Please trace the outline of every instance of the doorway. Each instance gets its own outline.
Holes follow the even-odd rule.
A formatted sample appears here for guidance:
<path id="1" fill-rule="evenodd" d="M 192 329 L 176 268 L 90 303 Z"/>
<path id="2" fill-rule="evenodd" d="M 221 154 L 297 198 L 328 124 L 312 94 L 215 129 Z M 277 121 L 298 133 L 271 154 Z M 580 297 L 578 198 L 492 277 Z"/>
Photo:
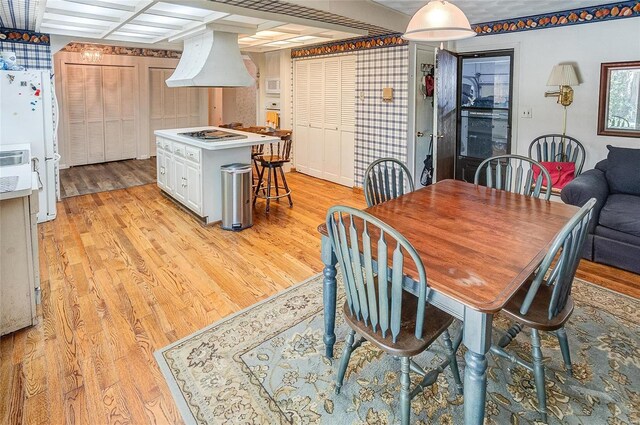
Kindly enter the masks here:
<path id="1" fill-rule="evenodd" d="M 483 160 L 493 156 L 511 153 L 511 135 L 513 76 L 513 50 L 465 53 L 458 56 L 458 106 L 456 156 L 456 165 L 455 178 L 473 183 L 476 170 Z"/>
<path id="2" fill-rule="evenodd" d="M 424 166 L 424 162 L 428 154 L 432 154 L 432 134 L 434 130 L 433 119 L 434 93 L 434 69 L 435 47 L 419 44 L 411 44 L 409 64 L 410 68 L 410 82 L 409 86 L 410 94 L 408 137 L 407 164 L 412 171 L 416 187 L 420 187 L 420 179 Z"/>

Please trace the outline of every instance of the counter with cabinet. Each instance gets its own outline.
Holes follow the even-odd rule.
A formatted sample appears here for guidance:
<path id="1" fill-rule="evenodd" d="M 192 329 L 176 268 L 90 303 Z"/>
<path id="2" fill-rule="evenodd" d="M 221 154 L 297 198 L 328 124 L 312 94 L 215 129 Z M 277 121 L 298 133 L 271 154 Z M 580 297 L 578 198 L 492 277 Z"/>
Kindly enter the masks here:
<path id="1" fill-rule="evenodd" d="M 251 146 L 260 144 L 277 142 L 280 138 L 214 127 L 155 130 L 157 150 L 157 184 L 162 191 L 203 219 L 207 225 L 221 220 L 222 216 L 221 204 L 222 200 L 221 166 L 233 163 L 251 163 Z M 182 135 L 184 133 L 207 130 L 219 130 L 246 136 L 244 139 L 227 140 L 211 142 L 198 140 Z"/>

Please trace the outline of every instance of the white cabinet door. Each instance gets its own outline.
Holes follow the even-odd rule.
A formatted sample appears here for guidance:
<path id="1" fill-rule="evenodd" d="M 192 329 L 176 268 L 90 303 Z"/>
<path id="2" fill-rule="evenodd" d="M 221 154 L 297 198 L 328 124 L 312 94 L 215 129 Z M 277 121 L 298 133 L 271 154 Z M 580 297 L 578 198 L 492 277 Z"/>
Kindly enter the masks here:
<path id="1" fill-rule="evenodd" d="M 298 171 L 304 173 L 308 173 L 309 119 L 309 61 L 296 61 L 295 66 L 294 82 L 295 86 L 294 109 L 294 136 L 293 140 L 294 146 L 294 160 Z"/>
<path id="2" fill-rule="evenodd" d="M 157 151 L 157 182 L 159 187 L 164 190 L 168 190 L 167 181 L 167 170 L 166 155 L 164 151 L 160 147 L 158 144 Z"/>
<path id="3" fill-rule="evenodd" d="M 356 55 L 346 55 L 328 58 L 295 61 L 294 70 L 294 160 L 298 171 L 310 175 L 352 187 L 354 179 L 355 102 L 356 98 L 355 82 L 356 72 Z"/>
<path id="4" fill-rule="evenodd" d="M 175 156 L 174 155 L 173 160 L 174 179 L 175 185 L 173 194 L 175 198 L 185 205 L 186 199 L 187 176 L 185 160 L 182 158 Z"/>
<path id="5" fill-rule="evenodd" d="M 186 160 L 186 205 L 200 215 L 202 212 L 202 192 L 200 168 L 199 164 L 193 164 Z"/>
<path id="6" fill-rule="evenodd" d="M 314 60 L 309 62 L 309 107 L 308 160 L 308 174 L 315 177 L 324 178 L 323 174 L 324 164 L 324 64 L 324 60 Z"/>
<path id="7" fill-rule="evenodd" d="M 341 68 L 340 73 L 340 102 L 341 106 L 340 125 L 340 157 L 341 161 L 340 166 L 340 174 L 338 183 L 350 187 L 354 187 L 354 169 L 355 147 L 355 110 L 356 88 L 355 80 L 356 78 L 356 60 L 355 56 L 341 57 L 340 64 Z"/>
<path id="8" fill-rule="evenodd" d="M 322 175 L 324 179 L 340 184 L 341 148 L 340 132 L 339 128 L 341 111 L 340 106 L 340 59 L 337 57 L 324 59 L 324 90 L 323 94 L 324 114 L 324 143 L 320 145 L 323 149 L 322 156 L 323 160 Z"/>

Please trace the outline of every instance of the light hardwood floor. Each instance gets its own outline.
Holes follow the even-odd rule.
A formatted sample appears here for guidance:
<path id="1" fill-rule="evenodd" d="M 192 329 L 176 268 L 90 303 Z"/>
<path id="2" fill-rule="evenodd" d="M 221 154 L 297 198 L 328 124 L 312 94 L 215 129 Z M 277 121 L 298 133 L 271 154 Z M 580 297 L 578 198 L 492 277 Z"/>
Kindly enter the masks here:
<path id="1" fill-rule="evenodd" d="M 154 351 L 321 271 L 317 228 L 329 206 L 339 203 L 357 207 L 365 206 L 362 194 L 334 184 L 293 173 L 288 178 L 293 191 L 295 207 L 290 209 L 285 202 L 273 203 L 270 216 L 264 216 L 264 202 L 257 204 L 254 227 L 238 233 L 223 231 L 218 226 L 202 227 L 197 220 L 161 195 L 155 184 L 70 198 L 58 205 L 58 219 L 40 226 L 41 266 L 43 298 L 40 310 L 42 320 L 37 326 L 0 338 L 0 424 L 106 424 L 111 423 L 158 424 L 182 422 L 153 356 Z M 581 277 L 640 297 L 640 276 L 583 261 L 579 273 Z"/>

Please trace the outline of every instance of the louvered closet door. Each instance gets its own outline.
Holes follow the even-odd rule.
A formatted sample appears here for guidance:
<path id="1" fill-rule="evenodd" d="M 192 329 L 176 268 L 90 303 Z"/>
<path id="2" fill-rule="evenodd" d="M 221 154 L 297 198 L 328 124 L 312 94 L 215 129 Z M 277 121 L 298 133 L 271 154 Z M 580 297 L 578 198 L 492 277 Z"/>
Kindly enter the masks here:
<path id="1" fill-rule="evenodd" d="M 341 141 L 339 128 L 341 112 L 341 100 L 340 95 L 341 91 L 340 82 L 340 59 L 337 57 L 324 60 L 324 142 L 323 146 L 324 150 L 322 157 L 324 160 L 323 177 L 327 180 L 339 183 L 340 177 L 341 151 L 340 147 Z"/>
<path id="2" fill-rule="evenodd" d="M 188 127 L 203 126 L 208 124 L 207 122 L 203 122 L 200 113 L 200 96 L 206 94 L 203 89 L 192 88 L 188 88 L 189 98 L 188 102 L 189 114 L 189 119 Z"/>
<path id="3" fill-rule="evenodd" d="M 104 122 L 102 78 L 102 67 L 98 66 L 84 66 L 84 86 L 85 90 L 86 114 L 87 129 L 86 134 L 86 141 L 88 152 L 87 159 L 87 163 L 97 163 L 105 161 L 104 126 Z"/>
<path id="4" fill-rule="evenodd" d="M 309 116 L 308 173 L 315 177 L 324 178 L 324 111 L 324 60 L 314 60 L 309 62 Z"/>
<path id="5" fill-rule="evenodd" d="M 177 128 L 176 99 L 178 88 L 170 88 L 164 83 L 162 88 L 163 96 L 163 122 L 162 120 L 163 129 L 168 129 Z M 174 70 L 164 70 L 163 82 L 171 76 Z"/>
<path id="6" fill-rule="evenodd" d="M 84 67 L 77 65 L 66 65 L 64 75 L 64 94 L 67 111 L 68 158 L 64 159 L 69 166 L 87 164 L 88 160 L 87 130 L 86 111 L 86 104 L 84 78 Z"/>
<path id="7" fill-rule="evenodd" d="M 122 145 L 122 155 L 123 159 L 137 157 L 138 125 L 135 103 L 136 101 L 135 96 L 139 91 L 137 82 L 137 78 L 136 68 L 132 67 L 120 67 L 120 90 L 122 134 L 121 133 Z"/>
<path id="8" fill-rule="evenodd" d="M 169 69 L 151 68 L 149 76 L 150 85 L 149 89 L 150 115 L 150 151 L 153 155 L 156 151 L 155 138 L 154 131 L 162 129 L 184 128 L 202 126 L 207 124 L 201 122 L 200 109 L 200 97 L 203 89 L 186 87 L 172 88 L 167 87 L 165 81 L 175 70 Z"/>
<path id="9" fill-rule="evenodd" d="M 340 167 L 338 183 L 351 187 L 354 185 L 355 129 L 355 109 L 356 89 L 355 85 L 356 73 L 356 56 L 340 57 L 340 121 L 339 125 L 340 129 Z"/>
<path id="10" fill-rule="evenodd" d="M 135 71 L 133 67 L 102 66 L 103 88 L 105 147 L 105 161 L 111 161 L 136 158 L 136 151 L 135 110 L 133 103 L 135 87 Z"/>
<path id="11" fill-rule="evenodd" d="M 294 78 L 294 127 L 293 131 L 294 155 L 294 160 L 296 164 L 296 168 L 299 172 L 308 173 L 309 124 L 309 61 L 295 61 Z"/>

